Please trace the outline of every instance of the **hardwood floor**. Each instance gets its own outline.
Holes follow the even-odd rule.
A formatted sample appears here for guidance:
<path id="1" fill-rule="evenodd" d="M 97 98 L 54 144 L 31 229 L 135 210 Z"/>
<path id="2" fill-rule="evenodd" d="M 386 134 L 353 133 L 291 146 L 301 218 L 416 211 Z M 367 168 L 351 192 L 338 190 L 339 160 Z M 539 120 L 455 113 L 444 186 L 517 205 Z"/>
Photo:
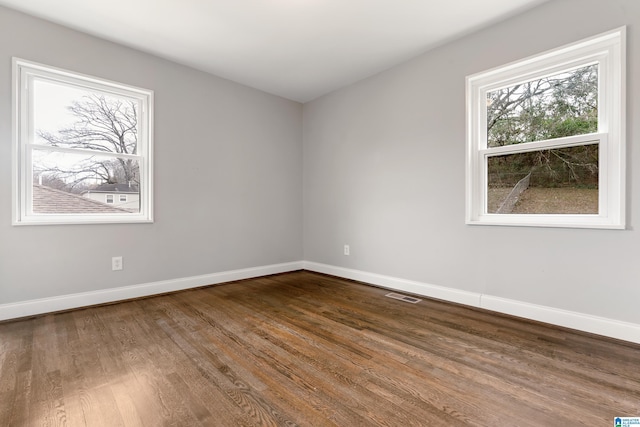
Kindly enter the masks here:
<path id="1" fill-rule="evenodd" d="M 0 324 L 0 426 L 279 426 L 370 426 L 612 426 L 614 416 L 640 416 L 640 346 L 427 299 L 415 305 L 383 297 L 389 291 L 314 273 L 302 271 L 150 298 Z"/>

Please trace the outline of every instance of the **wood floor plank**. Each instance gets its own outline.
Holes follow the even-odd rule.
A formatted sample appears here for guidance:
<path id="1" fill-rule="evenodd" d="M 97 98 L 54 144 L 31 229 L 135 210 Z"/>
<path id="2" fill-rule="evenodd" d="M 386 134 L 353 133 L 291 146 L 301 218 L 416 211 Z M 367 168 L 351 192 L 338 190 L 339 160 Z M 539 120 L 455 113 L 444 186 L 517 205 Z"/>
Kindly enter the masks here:
<path id="1" fill-rule="evenodd" d="M 5 426 L 299 426 L 520 426 L 611 425 L 614 416 L 640 416 L 640 345 L 614 340 L 431 299 L 413 305 L 384 297 L 386 290 L 321 274 L 299 271 L 98 307 L 0 323 L 0 425 Z"/>

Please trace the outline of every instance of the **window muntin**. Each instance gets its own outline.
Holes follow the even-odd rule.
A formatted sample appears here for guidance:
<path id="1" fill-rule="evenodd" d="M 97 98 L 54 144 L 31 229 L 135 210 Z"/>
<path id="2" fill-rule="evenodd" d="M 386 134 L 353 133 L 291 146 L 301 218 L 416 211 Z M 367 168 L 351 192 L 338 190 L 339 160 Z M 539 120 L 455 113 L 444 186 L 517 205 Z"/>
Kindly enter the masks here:
<path id="1" fill-rule="evenodd" d="M 624 228 L 624 28 L 467 78 L 467 223 L 473 224 L 548 226 L 597 228 Z M 562 164 L 570 169 L 579 167 L 583 171 L 560 181 L 541 182 L 536 177 L 527 196 L 531 204 L 533 193 L 566 193 L 576 193 L 570 196 L 563 194 L 564 205 L 545 206 L 543 194 L 537 194 L 540 206 L 506 212 L 497 210 L 502 201 L 496 202 L 499 193 L 504 197 L 517 189 L 515 184 L 507 191 L 500 187 L 496 172 L 508 172 L 505 162 L 510 159 L 514 161 L 514 173 L 531 172 L 533 177 L 545 168 L 561 175 Z M 543 159 L 545 154 L 556 160 L 556 164 L 531 161 L 536 157 Z M 579 162 L 569 160 L 568 155 L 574 155 L 581 150 L 583 155 Z M 510 108 L 495 108 L 500 103 L 509 104 Z M 525 160 L 529 162 L 519 166 L 515 160 Z M 578 193 L 581 200 L 572 201 Z M 522 96 L 528 91 L 535 96 Z M 597 210 L 593 213 L 595 197 Z M 589 170 L 589 179 L 583 172 Z M 513 178 L 502 182 L 512 183 Z M 557 190 L 558 186 L 569 190 Z"/>
<path id="2" fill-rule="evenodd" d="M 152 120 L 153 92 L 45 66 L 14 58 L 15 143 L 14 148 L 14 224 L 89 223 L 114 222 L 152 222 Z M 83 200 L 90 190 L 104 184 L 126 184 L 138 191 L 139 203 L 126 209 L 115 209 L 113 195 L 110 202 L 105 199 Z M 45 209 L 33 204 L 46 204 Z M 34 197 L 36 187 L 39 197 Z M 54 206 L 61 206 L 58 212 Z"/>

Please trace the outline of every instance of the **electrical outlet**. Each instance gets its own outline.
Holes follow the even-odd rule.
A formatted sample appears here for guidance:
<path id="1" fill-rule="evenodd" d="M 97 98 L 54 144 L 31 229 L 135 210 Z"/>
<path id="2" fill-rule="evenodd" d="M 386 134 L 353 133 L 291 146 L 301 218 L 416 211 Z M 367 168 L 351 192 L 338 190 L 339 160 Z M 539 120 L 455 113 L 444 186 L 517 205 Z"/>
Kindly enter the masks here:
<path id="1" fill-rule="evenodd" d="M 346 244 L 344 246 L 344 255 L 348 256 L 349 254 L 350 256 L 350 246 Z"/>
<path id="2" fill-rule="evenodd" d="M 112 257 L 112 270 L 114 271 L 123 269 L 123 260 L 122 256 L 118 256 L 116 257 Z"/>

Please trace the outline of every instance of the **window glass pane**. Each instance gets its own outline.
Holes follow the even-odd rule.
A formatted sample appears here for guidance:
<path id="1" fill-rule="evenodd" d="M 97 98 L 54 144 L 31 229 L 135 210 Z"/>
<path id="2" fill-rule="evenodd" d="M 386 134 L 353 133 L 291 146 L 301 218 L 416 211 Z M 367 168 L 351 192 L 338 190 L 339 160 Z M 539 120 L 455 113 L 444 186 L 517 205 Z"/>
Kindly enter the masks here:
<path id="1" fill-rule="evenodd" d="M 487 144 L 488 148 L 597 132 L 598 106 L 598 65 L 594 64 L 574 70 L 561 73 L 487 93 Z"/>
<path id="2" fill-rule="evenodd" d="M 589 145 L 552 149 L 489 157 L 487 161 L 488 181 L 487 196 L 487 212 L 502 214 L 598 214 L 598 143 Z"/>
<path id="3" fill-rule="evenodd" d="M 33 118 L 35 132 L 34 143 L 69 148 L 77 148 L 136 155 L 138 138 L 137 132 L 138 110 L 138 101 L 126 98 L 43 80 L 35 80 L 33 84 L 34 97 Z"/>
<path id="4" fill-rule="evenodd" d="M 33 213 L 136 213 L 140 212 L 139 183 L 139 162 L 136 160 L 112 157 L 108 157 L 42 150 L 33 150 Z M 126 196 L 124 201 L 113 194 L 122 194 Z M 107 197 L 108 192 L 111 196 L 110 201 Z"/>

